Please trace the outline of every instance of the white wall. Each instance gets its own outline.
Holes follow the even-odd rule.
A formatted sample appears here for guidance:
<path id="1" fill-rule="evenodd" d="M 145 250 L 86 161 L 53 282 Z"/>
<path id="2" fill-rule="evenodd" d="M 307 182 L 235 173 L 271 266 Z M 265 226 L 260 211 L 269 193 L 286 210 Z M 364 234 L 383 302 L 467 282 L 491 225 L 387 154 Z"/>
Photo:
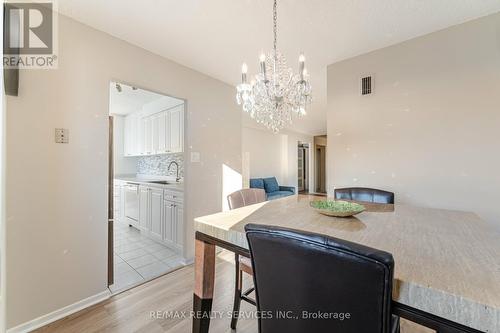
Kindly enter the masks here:
<path id="1" fill-rule="evenodd" d="M 244 157 L 244 174 L 247 173 L 249 178 L 276 177 L 280 185 L 293 186 L 297 188 L 298 184 L 298 142 L 309 143 L 312 148 L 313 137 L 305 134 L 296 133 L 289 130 L 283 130 L 276 134 L 268 130 L 264 129 L 248 127 L 242 127 L 242 149 Z M 314 168 L 312 154 L 312 149 L 310 149 L 310 166 L 309 179 L 310 189 L 314 178 L 313 175 Z"/>
<path id="2" fill-rule="evenodd" d="M 107 179 L 108 108 L 109 81 L 114 80 L 133 84 L 138 87 L 186 99 L 187 103 L 185 140 L 186 154 L 185 210 L 186 224 L 185 255 L 193 255 L 193 217 L 220 211 L 222 204 L 223 164 L 241 173 L 241 111 L 234 101 L 235 88 L 214 79 L 165 59 L 60 15 L 59 22 L 59 69 L 22 71 L 20 77 L 20 96 L 7 99 L 7 278 L 7 326 L 12 327 L 106 290 L 107 270 Z M 57 126 L 69 129 L 69 144 L 54 144 L 54 130 Z M 191 151 L 200 153 L 200 163 L 189 163 Z"/>
<path id="3" fill-rule="evenodd" d="M 333 194 L 334 186 L 370 186 L 395 191 L 397 201 L 419 205 L 473 211 L 500 228 L 500 209 L 498 203 L 498 190 L 500 186 L 500 157 L 498 153 L 500 132 L 500 13 L 402 43 L 328 66 L 328 175 L 329 193 Z M 374 74 L 375 86 L 374 95 L 361 97 L 359 79 L 363 74 Z"/>
<path id="4" fill-rule="evenodd" d="M 124 136 L 125 116 L 114 115 L 113 124 L 113 145 L 114 167 L 114 175 L 120 175 L 135 174 L 137 173 L 139 157 L 124 157 Z"/>
<path id="5" fill-rule="evenodd" d="M 6 174 L 5 170 L 6 162 L 6 146 L 5 141 L 6 131 L 6 109 L 4 89 L 3 69 L 0 72 L 0 102 L 1 106 L 0 121 L 0 332 L 4 332 L 6 329 L 6 278 L 5 260 L 6 262 L 6 215 L 5 211 L 6 205 Z M 3 54 L 3 23 L 0 26 L 0 40 L 2 40 L 0 46 L 1 54 Z M 3 16 L 3 5 L 0 11 Z"/>

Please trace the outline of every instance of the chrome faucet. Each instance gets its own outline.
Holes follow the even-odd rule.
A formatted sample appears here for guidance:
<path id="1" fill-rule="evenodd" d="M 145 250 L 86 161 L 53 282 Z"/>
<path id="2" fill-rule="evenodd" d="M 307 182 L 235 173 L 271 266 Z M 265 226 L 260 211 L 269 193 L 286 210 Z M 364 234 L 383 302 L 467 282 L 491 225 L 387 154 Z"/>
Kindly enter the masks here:
<path id="1" fill-rule="evenodd" d="M 172 165 L 173 164 L 177 165 L 176 166 L 176 182 L 179 182 L 180 181 L 179 172 L 179 166 L 177 162 L 175 161 L 171 161 L 168 166 L 168 170 L 169 172 Z"/>

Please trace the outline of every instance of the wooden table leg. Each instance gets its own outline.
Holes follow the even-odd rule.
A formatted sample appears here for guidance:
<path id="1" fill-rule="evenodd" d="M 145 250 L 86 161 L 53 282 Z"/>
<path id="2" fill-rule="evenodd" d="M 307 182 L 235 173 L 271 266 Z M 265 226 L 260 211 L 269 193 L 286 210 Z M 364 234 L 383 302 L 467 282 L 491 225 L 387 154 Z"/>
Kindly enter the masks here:
<path id="1" fill-rule="evenodd" d="M 214 287 L 215 263 L 215 245 L 203 242 L 202 240 L 196 239 L 195 242 L 195 279 L 193 303 L 193 322 L 192 333 L 208 333 L 209 329 Z"/>

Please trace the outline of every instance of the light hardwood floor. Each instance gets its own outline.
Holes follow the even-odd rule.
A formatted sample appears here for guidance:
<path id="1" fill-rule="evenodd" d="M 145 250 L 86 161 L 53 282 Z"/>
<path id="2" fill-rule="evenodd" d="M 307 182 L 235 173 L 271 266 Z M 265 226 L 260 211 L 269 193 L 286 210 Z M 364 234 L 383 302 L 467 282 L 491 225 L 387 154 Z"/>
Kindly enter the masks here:
<path id="1" fill-rule="evenodd" d="M 183 318 L 152 318 L 151 312 L 179 311 L 188 314 L 192 309 L 192 305 L 194 274 L 193 264 L 114 296 L 108 300 L 76 313 L 46 326 L 35 332 L 104 332 L 151 332 L 186 333 L 191 331 L 191 321 L 189 317 Z M 231 312 L 232 307 L 234 288 L 234 254 L 227 252 L 223 252 L 217 257 L 216 270 L 216 278 L 213 311 Z M 225 315 L 220 319 L 211 320 L 211 332 L 235 332 L 230 329 L 230 318 Z M 241 319 L 238 324 L 237 332 L 248 333 L 257 331 L 257 321 L 253 319 Z M 243 301 L 241 311 L 251 311 L 256 309 Z M 247 278 L 246 285 L 252 282 Z"/>
<path id="2" fill-rule="evenodd" d="M 157 332 L 178 333 L 191 333 L 191 321 L 189 317 L 183 318 L 155 318 L 150 314 L 154 312 L 177 311 L 188 315 L 192 308 L 192 301 L 194 276 L 193 265 L 191 265 L 114 296 L 108 300 L 76 313 L 44 327 L 35 332 L 43 332 L 136 332 L 153 333 Z M 232 310 L 234 286 L 234 254 L 223 251 L 218 256 L 216 266 L 216 277 L 213 310 L 217 313 L 221 311 L 226 313 Z M 211 320 L 211 332 L 218 333 L 236 332 L 241 333 L 257 333 L 257 319 L 239 319 L 237 331 L 232 331 L 229 326 L 230 318 L 226 314 L 219 319 Z M 432 331 L 402 322 L 402 333 L 432 332 Z M 242 302 L 241 310 L 249 313 L 256 309 L 246 302 Z M 247 279 L 244 284 L 247 286 L 252 282 Z"/>

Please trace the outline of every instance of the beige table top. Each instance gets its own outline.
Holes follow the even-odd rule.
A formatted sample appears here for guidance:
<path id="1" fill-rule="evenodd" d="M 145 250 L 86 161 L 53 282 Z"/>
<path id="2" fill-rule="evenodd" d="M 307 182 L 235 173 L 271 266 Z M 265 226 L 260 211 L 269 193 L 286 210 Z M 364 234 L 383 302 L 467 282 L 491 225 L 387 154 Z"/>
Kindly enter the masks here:
<path id="1" fill-rule="evenodd" d="M 485 332 L 500 332 L 500 234 L 474 213 L 417 207 L 399 204 L 387 207 L 382 211 L 370 211 L 371 205 L 367 211 L 350 218 L 338 218 L 321 215 L 309 207 L 310 197 L 292 196 L 285 198 L 266 202 L 229 211 L 201 217 L 195 219 L 195 230 L 248 249 L 246 238 L 244 232 L 244 225 L 252 223 L 282 226 L 319 233 L 343 239 L 390 252 L 395 257 L 395 279 L 393 299 L 401 303 Z"/>

